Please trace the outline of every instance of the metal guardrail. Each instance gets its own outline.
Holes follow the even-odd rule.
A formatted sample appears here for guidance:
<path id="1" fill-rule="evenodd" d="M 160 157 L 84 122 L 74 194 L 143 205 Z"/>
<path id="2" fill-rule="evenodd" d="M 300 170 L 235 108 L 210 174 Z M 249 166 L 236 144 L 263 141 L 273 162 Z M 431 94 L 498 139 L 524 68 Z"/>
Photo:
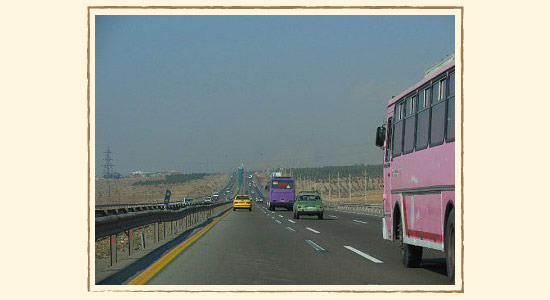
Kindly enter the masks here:
<path id="1" fill-rule="evenodd" d="M 135 229 L 149 225 L 153 225 L 153 244 L 159 244 L 161 235 L 165 238 L 170 234 L 172 235 L 201 222 L 216 215 L 216 211 L 223 211 L 229 209 L 221 206 L 229 206 L 230 204 L 226 202 L 217 202 L 217 203 L 206 205 L 197 205 L 179 206 L 178 204 L 170 205 L 158 205 L 146 206 L 149 209 L 138 211 L 129 211 L 131 208 L 120 208 L 126 211 L 125 213 L 116 214 L 101 216 L 95 218 L 95 241 L 97 242 L 103 238 L 110 237 L 110 265 L 112 266 L 117 263 L 117 235 L 121 233 L 126 233 L 128 237 L 128 247 L 127 252 L 129 256 L 133 253 L 133 234 Z M 164 224 L 164 232 L 159 230 L 159 224 Z"/>
<path id="2" fill-rule="evenodd" d="M 205 204 L 201 201 L 195 200 L 191 202 L 184 200 L 180 200 L 168 203 L 164 203 L 160 201 L 152 203 L 128 203 L 95 205 L 95 239 L 96 243 L 100 242 L 103 238 L 108 237 L 110 246 L 110 265 L 112 266 L 117 263 L 117 235 L 124 233 L 128 236 L 128 244 L 127 253 L 129 257 L 134 251 L 133 239 L 134 231 L 140 232 L 141 248 L 146 249 L 146 237 L 140 229 L 153 224 L 153 245 L 158 245 L 161 240 L 161 233 L 163 239 L 182 231 L 210 218 L 226 210 L 229 203 L 225 201 L 218 201 L 211 204 Z M 231 178 L 225 185 L 224 190 L 234 184 Z M 160 232 L 159 227 L 164 223 L 164 229 Z"/>
<path id="3" fill-rule="evenodd" d="M 151 203 L 129 204 L 118 204 L 96 205 L 95 208 L 95 218 L 107 216 L 112 215 L 117 215 L 124 214 L 132 212 L 147 211 L 160 210 L 178 210 L 187 207 L 199 206 L 204 204 L 199 202 L 191 203 L 180 201 L 177 202 L 172 202 L 167 205 L 163 203 Z"/>
<path id="4" fill-rule="evenodd" d="M 173 205 L 171 209 L 161 209 L 129 212 L 118 215 L 109 215 L 95 218 L 95 236 L 96 240 L 108 236 L 116 234 L 135 228 L 155 223 L 175 221 L 183 218 L 189 215 L 199 212 L 210 211 L 214 208 L 226 204 L 225 202 L 208 205 L 199 205 L 184 207 L 177 209 Z"/>
<path id="5" fill-rule="evenodd" d="M 374 203 L 369 203 L 365 204 L 330 204 L 326 205 L 327 208 L 337 210 L 352 212 L 369 214 L 379 216 L 383 216 L 383 208 L 382 204 Z"/>

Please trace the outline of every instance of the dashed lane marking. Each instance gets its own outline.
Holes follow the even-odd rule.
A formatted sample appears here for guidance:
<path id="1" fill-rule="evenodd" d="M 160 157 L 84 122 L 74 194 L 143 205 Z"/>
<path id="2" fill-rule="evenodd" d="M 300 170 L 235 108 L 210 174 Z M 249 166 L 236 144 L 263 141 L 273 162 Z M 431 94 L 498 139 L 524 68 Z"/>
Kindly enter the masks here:
<path id="1" fill-rule="evenodd" d="M 306 228 L 306 229 L 315 233 L 319 234 L 320 232 L 314 229 L 307 227 Z"/>
<path id="2" fill-rule="evenodd" d="M 318 245 L 314 242 L 311 240 L 305 240 L 309 245 L 317 251 L 324 252 L 325 250 L 325 249 Z"/>
<path id="3" fill-rule="evenodd" d="M 344 246 L 344 248 L 345 248 L 353 252 L 354 252 L 359 255 L 375 263 L 383 263 L 383 262 L 365 253 L 350 246 Z"/>
<path id="4" fill-rule="evenodd" d="M 357 220 L 353 220 L 353 221 L 359 223 L 366 224 L 369 222 Z"/>
<path id="5" fill-rule="evenodd" d="M 292 232 L 296 232 L 293 228 L 287 227 L 286 228 L 286 229 Z"/>
<path id="6" fill-rule="evenodd" d="M 295 221 L 288 219 L 288 221 L 292 223 L 297 223 Z"/>

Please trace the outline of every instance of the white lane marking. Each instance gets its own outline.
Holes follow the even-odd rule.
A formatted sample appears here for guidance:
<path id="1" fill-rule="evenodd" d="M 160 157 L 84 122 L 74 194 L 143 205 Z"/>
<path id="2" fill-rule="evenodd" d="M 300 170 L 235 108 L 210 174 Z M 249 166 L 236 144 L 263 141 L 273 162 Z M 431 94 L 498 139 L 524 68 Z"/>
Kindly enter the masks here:
<path id="1" fill-rule="evenodd" d="M 370 260 L 371 261 L 375 263 L 383 263 L 383 262 L 365 253 L 350 246 L 345 246 L 343 247 L 365 258 Z"/>
<path id="2" fill-rule="evenodd" d="M 297 223 L 295 221 L 288 219 L 288 221 L 292 223 Z"/>
<path id="3" fill-rule="evenodd" d="M 273 214 L 276 212 L 271 212 Z"/>
<path id="4" fill-rule="evenodd" d="M 281 215 L 277 215 L 282 218 L 284 217 Z"/>
<path id="5" fill-rule="evenodd" d="M 294 232 L 297 232 L 295 230 L 289 227 L 286 227 L 287 230 Z"/>
<path id="6" fill-rule="evenodd" d="M 369 222 L 357 220 L 352 220 L 355 222 L 366 224 Z"/>
<path id="7" fill-rule="evenodd" d="M 319 234 L 317 233 L 321 233 L 320 232 L 311 228 L 307 227 L 306 228 L 306 229 L 313 232 Z"/>
<path id="8" fill-rule="evenodd" d="M 325 249 L 323 249 L 323 248 L 312 241 L 310 240 L 305 240 L 307 243 L 317 251 L 325 251 Z"/>
<path id="9" fill-rule="evenodd" d="M 276 221 L 279 225 L 280 224 L 282 223 L 278 220 L 275 220 L 275 223 Z"/>
<path id="10" fill-rule="evenodd" d="M 329 217 L 337 219 L 339 217 L 332 215 L 328 215 L 328 217 Z"/>

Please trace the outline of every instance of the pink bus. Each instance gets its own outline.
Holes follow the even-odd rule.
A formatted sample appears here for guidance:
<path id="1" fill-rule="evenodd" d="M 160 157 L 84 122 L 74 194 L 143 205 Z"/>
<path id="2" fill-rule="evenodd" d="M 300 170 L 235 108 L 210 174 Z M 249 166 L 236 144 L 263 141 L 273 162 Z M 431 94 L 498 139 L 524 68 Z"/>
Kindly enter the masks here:
<path id="1" fill-rule="evenodd" d="M 421 261 L 423 248 L 430 248 L 445 252 L 447 273 L 450 279 L 454 281 L 455 178 L 455 64 L 452 58 L 426 74 L 425 78 L 399 95 L 389 100 L 387 108 L 387 115 L 384 126 L 378 127 L 376 135 L 376 145 L 383 149 L 383 176 L 384 180 L 383 203 L 383 235 L 384 239 L 400 242 L 402 261 L 406 267 L 417 267 Z"/>

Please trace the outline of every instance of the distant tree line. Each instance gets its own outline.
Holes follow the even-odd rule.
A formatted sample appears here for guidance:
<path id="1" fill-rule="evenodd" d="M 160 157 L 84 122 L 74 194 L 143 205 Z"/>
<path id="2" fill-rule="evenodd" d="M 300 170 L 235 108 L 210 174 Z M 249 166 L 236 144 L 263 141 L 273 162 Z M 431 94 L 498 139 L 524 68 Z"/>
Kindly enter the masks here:
<path id="1" fill-rule="evenodd" d="M 351 175 L 352 178 L 357 177 L 365 177 L 365 171 L 368 178 L 381 178 L 382 176 L 383 168 L 381 164 L 378 165 L 364 165 L 342 166 L 331 166 L 315 168 L 297 168 L 291 170 L 293 177 L 297 178 L 299 177 L 303 179 L 305 178 L 309 178 L 317 180 L 328 180 L 330 175 L 333 180 L 338 174 L 342 177 L 347 177 Z M 287 170 L 287 176 L 289 173 Z"/>
<path id="2" fill-rule="evenodd" d="M 194 180 L 201 179 L 211 174 L 205 173 L 193 173 L 191 174 L 182 174 L 166 175 L 164 179 L 150 180 L 145 180 L 137 181 L 131 185 L 137 186 L 150 185 L 166 185 L 183 183 Z"/>

